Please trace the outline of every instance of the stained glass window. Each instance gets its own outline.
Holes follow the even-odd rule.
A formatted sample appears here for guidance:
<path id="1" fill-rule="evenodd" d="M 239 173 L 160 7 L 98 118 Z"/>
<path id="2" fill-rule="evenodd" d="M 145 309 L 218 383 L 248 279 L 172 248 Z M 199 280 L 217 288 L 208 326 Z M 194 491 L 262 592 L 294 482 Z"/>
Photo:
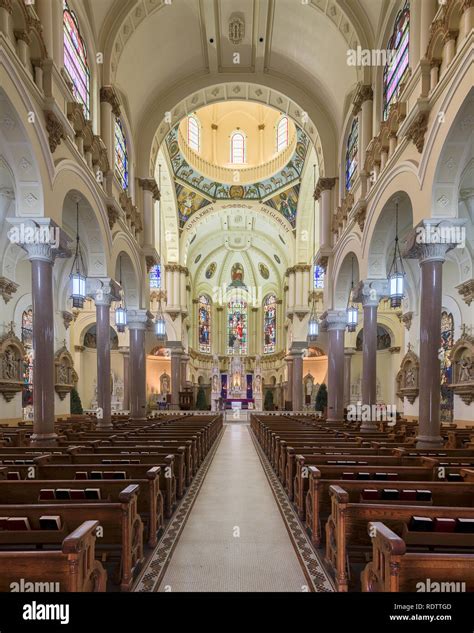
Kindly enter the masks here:
<path id="1" fill-rule="evenodd" d="M 86 119 L 90 119 L 90 71 L 87 59 L 87 50 L 81 35 L 76 15 L 69 8 L 67 1 L 63 0 L 63 19 L 64 41 L 64 66 L 68 76 L 73 85 L 73 91 L 74 99 L 83 105 Z"/>
<path id="2" fill-rule="evenodd" d="M 284 149 L 288 146 L 288 119 L 286 116 L 281 118 L 278 124 L 277 129 L 277 150 L 278 152 Z"/>
<path id="3" fill-rule="evenodd" d="M 27 357 L 24 366 L 23 381 L 24 383 L 22 397 L 22 404 L 23 408 L 33 405 L 33 330 L 33 311 L 31 307 L 24 311 L 23 310 L 21 328 L 21 341 L 27 352 Z"/>
<path id="4" fill-rule="evenodd" d="M 448 387 L 452 380 L 452 376 L 451 351 L 454 344 L 454 323 L 453 314 L 443 311 L 441 317 L 441 344 L 440 353 L 441 361 L 440 365 L 441 373 L 441 378 L 440 417 L 442 422 L 453 422 L 454 403 L 453 391 Z"/>
<path id="5" fill-rule="evenodd" d="M 149 279 L 150 289 L 161 289 L 161 267 L 158 263 L 151 268 L 149 275 Z"/>
<path id="6" fill-rule="evenodd" d="M 313 288 L 316 289 L 323 289 L 324 287 L 324 278 L 325 274 L 324 270 L 321 266 L 317 265 L 315 265 L 313 271 Z"/>
<path id="7" fill-rule="evenodd" d="M 115 172 L 123 190 L 128 190 L 129 175 L 128 160 L 127 143 L 121 120 L 117 116 L 115 119 Z"/>
<path id="8" fill-rule="evenodd" d="M 187 130 L 188 134 L 188 144 L 190 148 L 197 152 L 200 152 L 200 128 L 199 123 L 195 116 L 188 116 L 188 126 Z"/>
<path id="9" fill-rule="evenodd" d="M 201 295 L 198 300 L 198 321 L 199 343 L 199 352 L 210 353 L 211 351 L 211 300 L 205 295 Z"/>
<path id="10" fill-rule="evenodd" d="M 243 354 L 247 354 L 247 303 L 240 299 L 234 299 L 228 302 L 228 323 L 227 327 L 228 339 L 228 348 L 227 353 L 230 354 L 236 353 Z"/>
<path id="11" fill-rule="evenodd" d="M 409 43 L 410 11 L 409 0 L 406 0 L 404 7 L 398 14 L 395 21 L 394 29 L 387 46 L 387 50 L 391 57 L 384 69 L 383 82 L 383 117 L 385 121 L 388 117 L 389 111 L 391 105 L 396 102 L 400 85 L 405 78 L 409 67 Z"/>
<path id="12" fill-rule="evenodd" d="M 269 295 L 264 301 L 264 354 L 274 353 L 276 349 L 276 312 L 277 304 L 275 295 Z"/>
<path id="13" fill-rule="evenodd" d="M 244 135 L 240 132 L 236 132 L 232 134 L 231 141 L 231 163 L 236 164 L 243 164 L 245 161 L 245 139 Z"/>
<path id="14" fill-rule="evenodd" d="M 353 120 L 347 142 L 346 155 L 346 171 L 345 175 L 346 189 L 347 191 L 351 190 L 357 173 L 358 157 L 359 129 L 359 124 L 358 119 L 356 116 Z"/>

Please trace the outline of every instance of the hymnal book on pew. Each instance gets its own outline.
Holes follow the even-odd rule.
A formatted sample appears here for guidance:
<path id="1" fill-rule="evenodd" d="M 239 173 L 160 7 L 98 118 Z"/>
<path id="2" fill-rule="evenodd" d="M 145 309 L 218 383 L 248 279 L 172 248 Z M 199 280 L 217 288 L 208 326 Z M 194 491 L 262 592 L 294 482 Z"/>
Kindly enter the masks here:
<path id="1" fill-rule="evenodd" d="M 413 531 L 428 532 L 433 531 L 433 521 L 431 517 L 427 517 L 411 516 L 409 524 L 409 530 Z"/>
<path id="2" fill-rule="evenodd" d="M 370 478 L 370 473 L 366 472 L 359 472 L 357 475 L 357 479 L 362 480 L 369 480 Z"/>
<path id="3" fill-rule="evenodd" d="M 6 529 L 6 525 L 8 518 L 9 517 L 0 517 L 0 530 L 4 530 Z"/>
<path id="4" fill-rule="evenodd" d="M 57 515 L 44 515 L 39 518 L 40 528 L 43 530 L 61 530 L 62 523 L 61 522 L 61 517 Z"/>
<path id="5" fill-rule="evenodd" d="M 65 489 L 59 488 L 57 489 L 56 490 L 56 499 L 59 500 L 68 500 L 71 498 L 70 495 L 70 489 Z"/>
<path id="6" fill-rule="evenodd" d="M 395 489 L 383 489 L 381 495 L 382 499 L 387 500 L 395 500 L 399 498 L 399 490 Z"/>
<path id="7" fill-rule="evenodd" d="M 20 473 L 16 471 L 12 471 L 7 473 L 7 479 L 10 480 L 21 480 Z"/>
<path id="8" fill-rule="evenodd" d="M 434 532 L 442 532 L 451 533 L 455 531 L 456 527 L 456 520 L 452 518 L 434 518 Z"/>
<path id="9" fill-rule="evenodd" d="M 407 501 L 416 501 L 417 499 L 417 491 L 415 490 L 401 490 L 400 493 L 400 500 Z"/>
<path id="10" fill-rule="evenodd" d="M 40 489 L 39 499 L 42 500 L 52 500 L 56 499 L 55 489 L 42 489 L 41 491 Z"/>
<path id="11" fill-rule="evenodd" d="M 416 490 L 416 500 L 421 501 L 431 501 L 432 497 L 432 492 L 429 490 L 420 489 Z"/>
<path id="12" fill-rule="evenodd" d="M 470 518 L 457 518 L 456 523 L 456 530 L 457 532 L 468 533 L 474 533 L 474 519 Z"/>
<path id="13" fill-rule="evenodd" d="M 31 529 L 28 517 L 9 517 L 6 522 L 5 529 L 11 531 L 26 531 Z"/>
<path id="14" fill-rule="evenodd" d="M 91 471 L 90 474 L 90 479 L 103 479 L 103 475 L 102 471 Z"/>
<path id="15" fill-rule="evenodd" d="M 77 471 L 75 475 L 75 479 L 78 480 L 87 480 L 88 478 L 88 473 L 85 471 Z"/>
<path id="16" fill-rule="evenodd" d="M 85 491 L 86 490 L 80 489 L 71 489 L 70 492 L 70 498 L 73 499 L 84 499 L 86 498 Z"/>
<path id="17" fill-rule="evenodd" d="M 118 479 L 123 480 L 127 478 L 126 472 L 124 471 L 116 471 L 112 473 L 113 475 L 113 479 Z"/>
<path id="18" fill-rule="evenodd" d="M 101 493 L 100 489 L 96 488 L 86 488 L 85 491 L 85 495 L 86 499 L 90 499 L 99 500 L 101 499 Z"/>
<path id="19" fill-rule="evenodd" d="M 362 498 L 365 500 L 378 500 L 379 498 L 379 491 L 376 489 L 364 489 L 362 493 Z"/>

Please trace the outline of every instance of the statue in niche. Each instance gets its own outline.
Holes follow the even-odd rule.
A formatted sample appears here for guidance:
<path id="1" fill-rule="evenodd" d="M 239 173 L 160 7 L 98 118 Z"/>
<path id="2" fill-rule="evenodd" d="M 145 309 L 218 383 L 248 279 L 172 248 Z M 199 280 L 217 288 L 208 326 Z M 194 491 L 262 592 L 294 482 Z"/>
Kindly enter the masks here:
<path id="1" fill-rule="evenodd" d="M 308 375 L 305 385 L 306 387 L 306 394 L 307 396 L 311 396 L 312 395 L 313 387 L 313 380 L 311 376 L 312 375 Z"/>
<path id="2" fill-rule="evenodd" d="M 407 371 L 405 377 L 405 386 L 410 387 L 416 386 L 415 385 L 415 383 L 416 379 L 414 369 L 410 367 Z"/>
<path id="3" fill-rule="evenodd" d="M 167 372 L 163 373 L 160 379 L 160 383 L 161 394 L 164 395 L 168 395 L 170 392 L 170 386 L 169 377 L 167 373 L 165 373 Z"/>
<path id="4" fill-rule="evenodd" d="M 212 387 L 212 391 L 214 392 L 218 392 L 220 391 L 219 386 L 219 382 L 218 375 L 216 374 L 214 374 L 213 378 Z"/>
<path id="5" fill-rule="evenodd" d="M 3 364 L 3 374 L 4 378 L 12 380 L 18 378 L 18 363 L 15 357 L 15 355 L 11 348 L 7 348 L 4 355 Z"/>
<path id="6" fill-rule="evenodd" d="M 69 377 L 68 366 L 64 363 L 63 363 L 59 365 L 58 370 L 58 382 L 61 384 L 69 384 Z"/>
<path id="7" fill-rule="evenodd" d="M 258 374 L 255 378 L 254 386 L 254 390 L 256 394 L 260 394 L 261 392 L 261 376 L 259 375 Z"/>
<path id="8" fill-rule="evenodd" d="M 459 360 L 459 382 L 464 382 L 472 380 L 472 375 L 473 363 L 472 358 L 464 357 Z"/>

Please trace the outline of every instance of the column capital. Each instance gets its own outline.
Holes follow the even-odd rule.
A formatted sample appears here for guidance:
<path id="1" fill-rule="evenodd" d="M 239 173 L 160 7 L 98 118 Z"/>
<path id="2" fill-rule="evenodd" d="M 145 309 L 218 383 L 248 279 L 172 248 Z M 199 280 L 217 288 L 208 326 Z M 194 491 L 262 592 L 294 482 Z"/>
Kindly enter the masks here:
<path id="1" fill-rule="evenodd" d="M 143 179 L 139 178 L 139 183 L 141 187 L 144 191 L 148 191 L 152 193 L 154 200 L 160 200 L 161 194 L 155 179 L 153 178 L 149 178 Z"/>
<path id="2" fill-rule="evenodd" d="M 121 285 L 111 278 L 100 278 L 88 277 L 86 280 L 86 296 L 94 301 L 96 305 L 110 306 L 113 301 L 120 301 L 121 297 Z"/>
<path id="3" fill-rule="evenodd" d="M 328 331 L 341 330 L 345 330 L 347 323 L 347 315 L 345 310 L 328 310 L 322 314 L 321 319 L 323 329 Z"/>
<path id="4" fill-rule="evenodd" d="M 170 350 L 171 356 L 179 356 L 185 353 L 185 351 L 181 341 L 169 341 L 166 343 L 166 347 Z"/>
<path id="5" fill-rule="evenodd" d="M 11 243 L 15 243 L 26 251 L 30 261 L 37 260 L 46 261 L 53 264 L 56 257 L 68 258 L 72 255 L 69 245 L 71 241 L 70 237 L 50 218 L 37 218 L 33 219 L 25 218 L 8 218 L 8 222 L 13 226 L 8 232 L 8 237 Z"/>
<path id="6" fill-rule="evenodd" d="M 144 330 L 148 329 L 150 327 L 153 320 L 153 314 L 149 311 L 145 309 L 132 309 L 127 311 L 127 326 L 129 329 Z"/>
<path id="7" fill-rule="evenodd" d="M 373 101 L 373 90 L 371 84 L 364 84 L 360 83 L 357 88 L 353 101 L 353 110 L 352 112 L 353 116 L 356 116 L 360 110 L 362 105 L 366 101 Z"/>
<path id="8" fill-rule="evenodd" d="M 388 282 L 387 279 L 367 279 L 359 282 L 353 293 L 353 300 L 365 306 L 377 307 L 381 299 L 388 296 L 389 292 Z"/>
<path id="9" fill-rule="evenodd" d="M 108 85 L 101 87 L 100 92 L 100 101 L 108 103 L 112 106 L 112 111 L 115 116 L 120 117 L 121 113 L 120 108 L 120 104 L 118 96 L 113 86 Z"/>
<path id="10" fill-rule="evenodd" d="M 13 12 L 13 1 L 11 0 L 0 0 L 0 8 L 2 8 L 6 10 L 9 14 L 12 14 Z"/>
<path id="11" fill-rule="evenodd" d="M 465 228 L 466 220 L 462 219 L 453 219 L 431 218 L 423 220 L 415 227 L 410 232 L 405 240 L 401 250 L 403 258 L 415 259 L 419 259 L 420 264 L 432 261 L 439 261 L 444 262 L 446 257 L 446 253 L 457 246 L 463 246 L 465 242 L 465 237 L 466 233 Z"/>
<path id="12" fill-rule="evenodd" d="M 332 190 L 336 182 L 336 178 L 319 178 L 318 182 L 315 189 L 313 196 L 315 200 L 318 200 L 322 192 Z"/>

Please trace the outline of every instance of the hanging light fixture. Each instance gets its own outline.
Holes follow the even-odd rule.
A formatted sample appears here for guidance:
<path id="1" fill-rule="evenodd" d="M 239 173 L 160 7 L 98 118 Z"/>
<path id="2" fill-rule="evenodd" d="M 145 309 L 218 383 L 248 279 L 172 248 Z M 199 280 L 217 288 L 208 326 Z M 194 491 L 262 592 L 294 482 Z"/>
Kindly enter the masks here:
<path id="1" fill-rule="evenodd" d="M 316 199 L 314 199 L 313 235 L 313 276 L 311 298 L 312 296 L 312 306 L 308 324 L 308 343 L 315 343 L 319 334 L 319 321 L 316 309 L 314 291 L 314 282 L 316 270 L 316 254 L 315 250 L 316 244 Z M 316 165 L 314 165 L 314 189 L 316 186 Z"/>
<path id="2" fill-rule="evenodd" d="M 166 324 L 162 308 L 162 288 L 160 288 L 159 295 L 159 300 L 157 313 L 154 326 L 155 334 L 159 343 L 166 343 Z M 159 261 L 158 265 L 160 266 L 160 279 L 162 279 L 162 273 L 161 266 L 162 256 L 161 233 L 161 200 L 158 201 L 159 207 L 158 217 L 159 229 Z M 159 165 L 159 181 L 158 185 L 161 192 L 161 165 Z"/>
<path id="3" fill-rule="evenodd" d="M 115 310 L 115 322 L 118 332 L 123 333 L 127 324 L 127 313 L 125 305 L 124 296 L 124 292 L 122 286 L 122 257 L 120 256 L 119 264 L 120 268 L 120 280 L 119 280 L 121 288 L 121 299 L 119 304 Z"/>
<path id="4" fill-rule="evenodd" d="M 390 304 L 393 309 L 401 306 L 402 301 L 404 294 L 404 281 L 405 273 L 399 244 L 398 229 L 398 199 L 396 205 L 396 220 L 395 243 L 393 260 L 391 266 L 388 276 L 389 288 Z"/>
<path id="5" fill-rule="evenodd" d="M 349 293 L 347 311 L 347 326 L 348 332 L 354 332 L 356 329 L 358 321 L 358 310 L 357 305 L 353 302 L 354 282 L 354 274 L 353 269 L 354 259 L 352 256 L 351 269 L 351 288 Z"/>
<path id="6" fill-rule="evenodd" d="M 79 199 L 77 199 L 76 204 L 76 247 L 74 259 L 72 265 L 70 277 L 71 295 L 70 295 L 73 301 L 73 308 L 83 308 L 86 297 L 86 283 L 85 268 L 80 247 L 79 224 Z"/>

